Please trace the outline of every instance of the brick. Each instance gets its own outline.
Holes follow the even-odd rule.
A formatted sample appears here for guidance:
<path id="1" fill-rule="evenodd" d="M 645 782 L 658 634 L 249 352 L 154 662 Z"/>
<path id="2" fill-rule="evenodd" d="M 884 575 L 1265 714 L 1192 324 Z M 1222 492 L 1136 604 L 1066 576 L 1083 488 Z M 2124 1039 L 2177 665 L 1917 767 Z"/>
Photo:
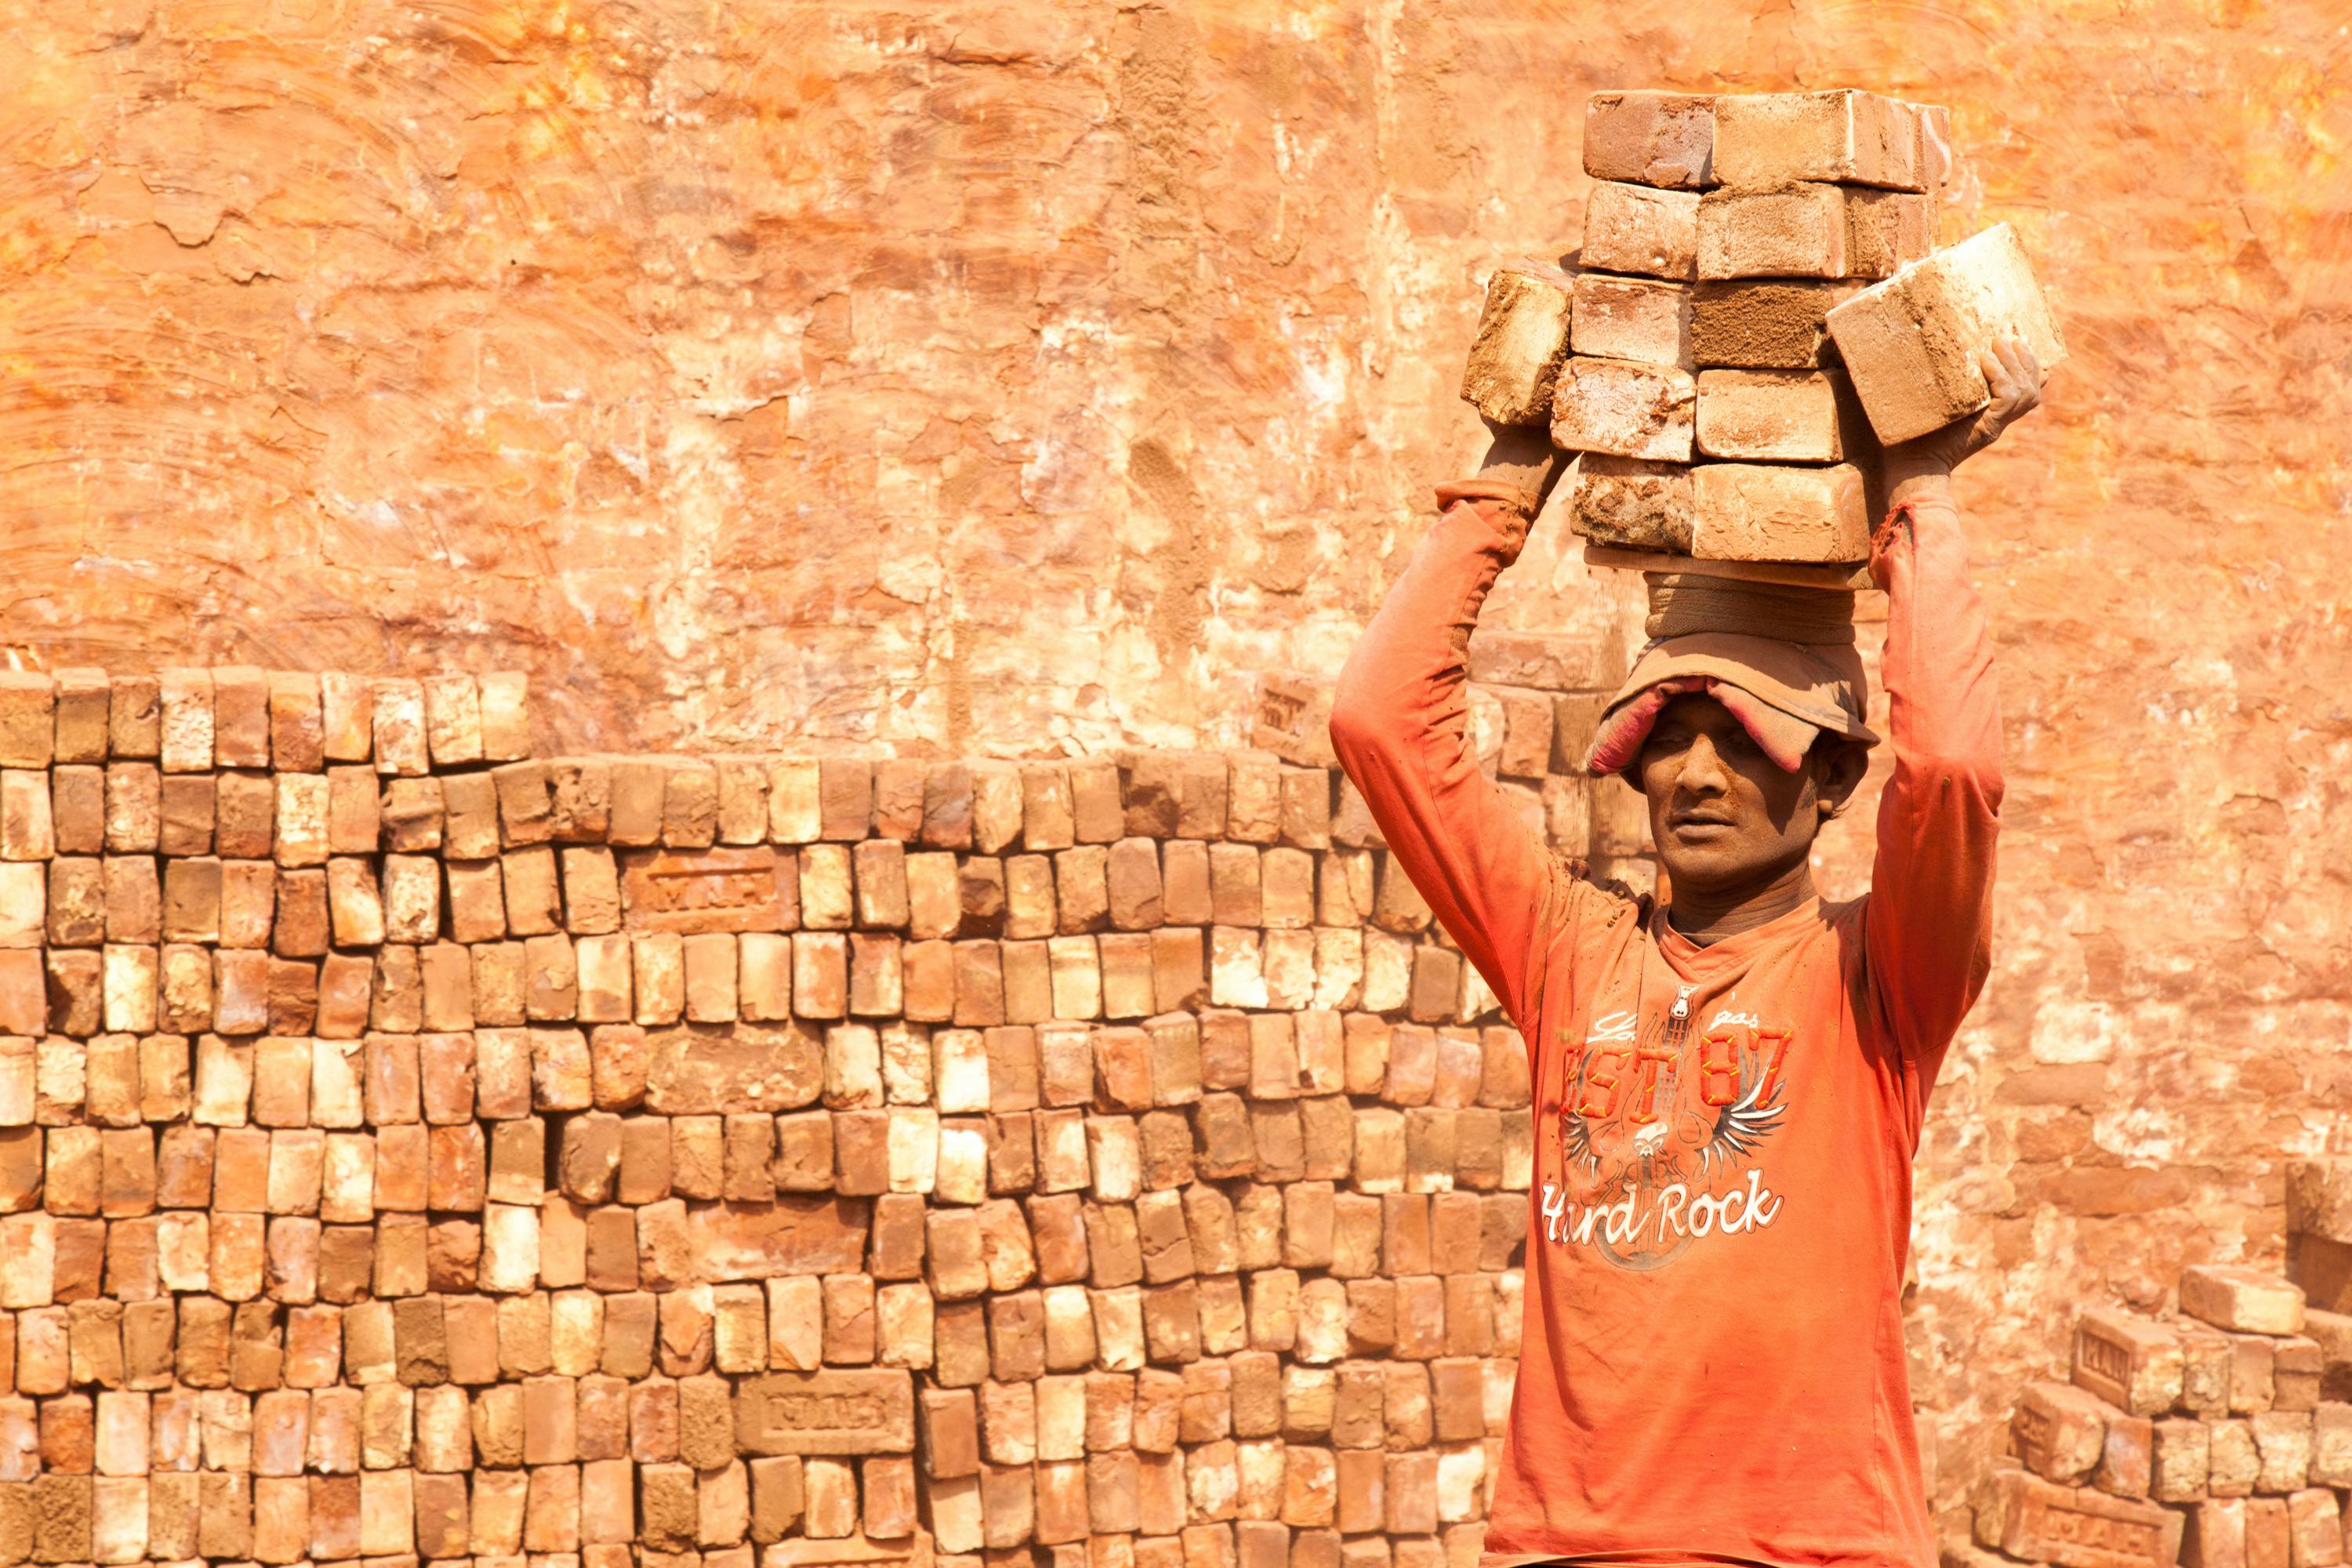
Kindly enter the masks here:
<path id="1" fill-rule="evenodd" d="M 1694 470 L 1695 521 L 1692 553 L 1704 560 L 1856 563 L 1868 558 L 1869 520 L 1863 474 L 1848 463 L 1820 468 L 1713 462 Z"/>
<path id="2" fill-rule="evenodd" d="M 2260 1464 L 2255 1487 L 2264 1493 L 2284 1493 L 2301 1489 L 2307 1482 L 2313 1453 L 2313 1421 L 2309 1412 L 2270 1411 L 2252 1415 L 2250 1425 Z"/>
<path id="3" fill-rule="evenodd" d="M 1933 251 L 1936 228 L 1935 211 L 1928 196 L 1900 192 L 1854 190 L 1846 195 L 1847 276 L 1857 279 L 1887 279 L 1908 264 L 1927 258 Z"/>
<path id="4" fill-rule="evenodd" d="M 55 670 L 50 678 L 55 684 L 52 761 L 59 764 L 104 763 L 109 752 L 110 682 L 105 671 L 99 669 L 69 667 Z"/>
<path id="5" fill-rule="evenodd" d="M 1633 184 L 1607 183 L 1596 184 L 1588 196 L 1580 264 L 1607 273 L 1628 274 L 1686 283 L 1697 276 L 1698 226 L 1702 198 L 1695 192 L 1656 189 Z M 1576 333 L 1584 332 L 1588 276 L 1579 278 L 1576 308 Z"/>
<path id="6" fill-rule="evenodd" d="M 161 765 L 165 773 L 202 773 L 215 766 L 212 675 L 208 669 L 174 668 L 159 671 L 161 715 L 160 751 Z"/>
<path id="7" fill-rule="evenodd" d="M 156 847 L 168 855 L 198 855 L 209 852 L 214 844 L 215 779 L 212 774 L 166 774 L 159 781 Z"/>
<path id="8" fill-rule="evenodd" d="M 2102 1310 L 2087 1313 L 2077 1322 L 2073 1347 L 2073 1381 L 2081 1387 L 2133 1415 L 2160 1415 L 2171 1409 L 2181 1394 L 2182 1351 L 2179 1335 L 2167 1328 L 2117 1310 Z"/>
<path id="9" fill-rule="evenodd" d="M 2274 1359 L 2273 1341 L 2262 1335 L 2232 1335 L 2231 1340 L 2231 1359 L 2229 1407 L 2232 1415 L 2251 1415 L 2272 1410 L 2275 1401 Z"/>
<path id="10" fill-rule="evenodd" d="M 2304 1326 L 2305 1302 L 2301 1289 L 2263 1270 L 2236 1266 L 2196 1265 L 2183 1270 L 2180 1282 L 2180 1310 L 2218 1328 L 2241 1332 L 2276 1335 L 2297 1335 Z"/>
<path id="11" fill-rule="evenodd" d="M 1709 280 L 1764 277 L 1841 279 L 1850 276 L 1848 192 L 1836 185 L 1810 184 L 1761 192 L 1717 191 L 1701 200 L 1697 216 L 1697 278 Z"/>
<path id="12" fill-rule="evenodd" d="M 1690 290 L 1685 285 L 1587 273 L 1576 279 L 1573 348 L 1577 355 L 1635 361 L 1690 368 Z"/>
<path id="13" fill-rule="evenodd" d="M 2153 1424 L 2148 1418 L 2111 1412 L 2107 1415 L 2102 1453 L 2091 1483 L 2110 1495 L 2129 1498 L 2147 1497 L 2153 1481 Z"/>
<path id="14" fill-rule="evenodd" d="M 2246 1505 L 2239 1500 L 2209 1500 L 2200 1502 L 2187 1517 L 2181 1561 L 2191 1568 L 2248 1568 Z"/>
<path id="15" fill-rule="evenodd" d="M 2281 1410 L 2307 1411 L 2316 1406 L 2326 1376 L 2326 1357 L 2317 1342 L 2302 1336 L 2274 1342 L 2273 1368 L 2274 1407 Z"/>
<path id="16" fill-rule="evenodd" d="M 2039 1382 L 2029 1384 L 2013 1415 L 2011 1429 L 2013 1444 L 2030 1469 L 2060 1483 L 2084 1479 L 2102 1458 L 2108 1407 L 2094 1394 L 2066 1384 Z"/>
<path id="17" fill-rule="evenodd" d="M 2289 1543 L 2288 1561 L 2293 1568 L 2335 1568 L 2345 1561 L 2345 1535 L 2342 1508 L 2335 1492 L 2316 1486 L 2295 1493 L 2286 1500 Z"/>
<path id="18" fill-rule="evenodd" d="M 161 777 L 152 764 L 143 763 L 115 761 L 106 770 L 104 820 L 105 847 L 110 853 L 121 854 L 154 851 L 161 841 Z"/>
<path id="19" fill-rule="evenodd" d="M 2314 1445 L 2309 1471 L 2313 1484 L 2341 1488 L 2352 1485 L 2352 1405 L 2334 1401 L 2319 1404 L 2314 1411 Z"/>
<path id="20" fill-rule="evenodd" d="M 1561 269 L 1534 258 L 1525 258 L 1498 267 L 1488 279 L 1481 318 L 1469 350 L 1460 395 L 1486 417 L 1502 425 L 1539 425 L 1549 421 L 1559 370 L 1567 356 L 1571 317 L 1571 279 Z"/>
<path id="21" fill-rule="evenodd" d="M 2209 1428 L 2208 1489 L 2214 1496 L 2246 1496 L 2252 1492 L 2261 1470 L 2261 1456 L 2251 1426 L 2244 1420 L 2226 1420 L 2211 1423 Z"/>
<path id="22" fill-rule="evenodd" d="M 2065 358 L 2065 346 L 2015 233 L 2004 223 L 1911 266 L 1829 310 L 1826 318 L 1859 396 L 1881 441 L 1894 443 L 1933 430 L 1986 406 L 1990 395 L 1975 355 L 1999 335 L 2019 335 L 2048 372 Z"/>
<path id="23" fill-rule="evenodd" d="M 1711 166 L 1714 132 L 1713 100 L 1706 96 L 1664 91 L 1596 91 L 1588 98 L 1583 127 L 1582 157 L 1585 173 L 1595 179 L 1695 190 L 1713 183 Z"/>
<path id="24" fill-rule="evenodd" d="M 2172 1563 L 2183 1542 L 2183 1516 L 2152 1504 L 2053 1485 L 2018 1469 L 1998 1469 L 1985 1479 L 1976 1500 L 1976 1539 L 2019 1559 L 2056 1562 L 2075 1568 L 2125 1568 L 2132 1563 Z M 2199 1535 L 2206 1535 L 2202 1518 Z"/>
<path id="25" fill-rule="evenodd" d="M 483 760 L 492 763 L 511 762 L 529 756 L 531 747 L 529 716 L 529 686 L 527 674 L 520 671 L 491 671 L 476 679 L 478 732 Z"/>
<path id="26" fill-rule="evenodd" d="M 1570 514 L 1571 531 L 1597 543 L 1646 551 L 1688 553 L 1691 548 L 1695 518 L 1691 469 L 1680 463 L 1653 462 L 1589 451 L 1580 459 Z"/>
<path id="27" fill-rule="evenodd" d="M 1715 100 L 1712 170 L 1715 179 L 1727 187 L 1764 191 L 1799 181 L 1831 181 L 1916 192 L 1927 188 L 1918 163 L 1920 132 L 1916 107 L 1899 100 L 1853 89 L 1805 93 L 1726 95 Z"/>
<path id="28" fill-rule="evenodd" d="M 68 855 L 96 855 L 105 845 L 105 771 L 94 765 L 60 765 L 49 775 L 55 853 Z"/>
<path id="29" fill-rule="evenodd" d="M 159 755 L 161 725 L 161 679 L 153 674 L 120 674 L 109 676 L 108 750 L 115 757 L 153 759 Z"/>
<path id="30" fill-rule="evenodd" d="M 1677 367 L 1578 357 L 1570 360 L 1559 383 L 1552 424 L 1552 441 L 1563 448 L 1663 461 L 1688 462 L 1692 455 L 1696 388 L 1692 375 Z"/>
<path id="31" fill-rule="evenodd" d="M 2230 1338 L 2195 1325 L 2183 1324 L 2180 1332 L 2183 1362 L 2182 1388 L 2178 1409 L 2191 1415 L 2220 1415 L 2229 1409 L 2235 1352 Z"/>
<path id="32" fill-rule="evenodd" d="M 11 860 L 47 860 L 56 852 L 51 797 L 46 773 L 12 769 L 0 772 L 0 857 Z"/>
<path id="33" fill-rule="evenodd" d="M 1795 463 L 1876 461 L 1875 443 L 1843 375 L 1840 372 L 1711 369 L 1698 372 L 1695 439 L 1701 453 L 1713 458 Z"/>

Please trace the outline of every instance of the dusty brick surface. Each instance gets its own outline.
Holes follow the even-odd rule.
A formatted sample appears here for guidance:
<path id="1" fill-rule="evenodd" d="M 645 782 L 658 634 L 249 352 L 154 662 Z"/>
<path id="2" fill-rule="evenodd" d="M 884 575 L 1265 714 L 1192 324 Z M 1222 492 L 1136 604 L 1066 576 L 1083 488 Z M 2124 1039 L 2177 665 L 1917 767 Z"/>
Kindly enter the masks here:
<path id="1" fill-rule="evenodd" d="M 1089 847 L 1066 876 L 1015 838 L 1065 839 L 1049 779 L 1030 813 L 1023 773 L 982 763 L 509 757 L 486 776 L 476 697 L 529 700 L 501 675 L 375 689 L 382 724 L 338 743 L 389 809 L 341 812 L 331 846 L 276 847 L 315 881 L 306 903 L 251 898 L 212 834 L 102 861 L 21 832 L 13 844 L 50 900 L 7 953 L 30 960 L 0 1113 L 0 1198 L 16 1225 L 3 1327 L 21 1419 L 0 1437 L 0 1498 L 22 1503 L 40 1558 L 379 1556 L 729 1552 L 749 1534 L 808 1563 L 907 1558 L 925 1521 L 939 1546 L 1053 1544 L 1097 1518 L 1171 1536 L 1190 1517 L 1185 1454 L 1213 1477 L 1238 1385 L 1248 1423 L 1271 1382 L 1299 1448 L 1264 1447 L 1252 1475 L 1318 1530 L 1339 1517 L 1342 1479 L 1323 1435 L 1357 1446 L 1478 1445 L 1497 1436 L 1517 1331 L 1516 1231 L 1489 1222 L 1481 1191 L 1520 1211 L 1533 1132 L 1520 1049 L 1402 879 L 1335 840 L 1338 774 L 1261 752 L 1136 752 L 1087 784 Z M 1568 642 L 1504 638 L 1477 653 L 1496 768 L 1530 794 L 1583 784 L 1554 772 L 1557 706 L 1612 666 Z M 239 758 L 258 745 L 253 677 L 186 667 L 173 678 L 184 780 L 214 802 L 288 800 L 306 773 L 196 769 L 198 719 Z M 1433 1423 L 1387 1429 L 1379 1363 L 1351 1360 L 1343 1406 L 1330 1363 L 1385 1349 L 1405 1372 L 1445 1352 Z M 113 757 L 7 771 L 23 821 Z M 1343 1282 L 1413 1280 L 1404 1334 L 1362 1324 Z M 42 984 L 46 961 L 97 949 L 102 1007 Z M 1384 1037 L 1410 1015 L 1448 1031 L 1391 1060 L 1348 1045 Z M 1380 1529 L 1360 1463 L 1349 1469 L 1349 1518 Z M 257 1033 L 294 995 L 310 998 L 299 1032 Z M 1366 935 L 1393 943 L 1395 983 L 1367 968 Z M 1484 1499 L 1457 1474 L 1450 1513 L 1474 1520 Z M 1589 819 L 1563 814 L 1561 847 L 1590 850 Z M 280 676 L 263 689 L 301 694 L 347 684 Z M 834 1558 L 859 1524 L 892 1544 Z M 1379 1192 L 1412 1205 L 1393 1232 Z M 102 798 L 75 829 L 102 839 Z"/>

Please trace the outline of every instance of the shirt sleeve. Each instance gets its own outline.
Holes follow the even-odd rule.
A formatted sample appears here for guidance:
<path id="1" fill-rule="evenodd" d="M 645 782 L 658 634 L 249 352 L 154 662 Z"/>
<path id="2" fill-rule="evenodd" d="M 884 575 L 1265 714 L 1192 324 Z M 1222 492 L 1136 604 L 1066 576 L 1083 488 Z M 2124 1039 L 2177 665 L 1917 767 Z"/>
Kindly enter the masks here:
<path id="1" fill-rule="evenodd" d="M 1485 598 L 1501 570 L 1517 558 L 1529 525 L 1526 517 L 1502 502 L 1462 500 L 1450 505 L 1416 549 L 1342 671 L 1329 723 L 1335 752 L 1409 879 L 1522 1030 L 1533 1028 L 1546 935 L 1568 897 L 1566 870 L 1492 781 L 1481 773 L 1467 733 L 1466 645 Z"/>
<path id="2" fill-rule="evenodd" d="M 1915 1121 L 1923 1111 L 1947 1047 L 1985 983 L 1990 969 L 1996 842 L 2003 788 L 1996 677 L 1982 605 L 1968 579 L 1968 552 L 1955 507 L 1938 495 L 1898 508 L 1880 540 L 1874 566 L 1888 595 L 1888 629 L 1881 669 L 1889 701 L 1894 772 L 1881 799 L 1874 865 L 1866 916 L 1866 948 L 1874 1005 L 1905 1059 L 1906 1089 Z"/>

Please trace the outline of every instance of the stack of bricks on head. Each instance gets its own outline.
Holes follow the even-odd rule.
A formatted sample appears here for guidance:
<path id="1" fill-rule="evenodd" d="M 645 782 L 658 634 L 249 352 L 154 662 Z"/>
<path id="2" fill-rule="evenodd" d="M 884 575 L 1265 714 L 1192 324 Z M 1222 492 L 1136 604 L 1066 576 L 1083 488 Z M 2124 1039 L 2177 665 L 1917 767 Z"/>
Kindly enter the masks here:
<path id="1" fill-rule="evenodd" d="M 1549 424 L 1555 446 L 1580 454 L 1571 521 L 1599 563 L 1658 565 L 1662 555 L 1720 574 L 1837 583 L 1852 574 L 1820 571 L 1867 559 L 1881 449 L 1985 407 L 1990 397 L 1975 355 L 2000 334 L 2017 333 L 2050 368 L 2064 350 L 2014 234 L 2004 225 L 1937 252 L 1937 206 L 1951 171 L 1948 111 L 1857 90 L 1712 97 L 1656 92 L 1595 92 L 1585 117 L 1584 169 L 1594 178 L 1574 275 L 1542 261 L 1513 263 L 1493 275 L 1462 395 L 1500 425 Z M 1799 563 L 1814 576 L 1741 570 L 1739 563 Z"/>
<path id="2" fill-rule="evenodd" d="M 2295 1163 L 2287 1167 L 2287 1277 L 2245 1266 L 2191 1266 L 2179 1279 L 2177 1312 L 2159 1317 L 2105 1308 L 2085 1312 L 2074 1327 L 2070 1380 L 2037 1382 L 2025 1388 L 2009 1427 L 2010 1452 L 1976 1486 L 1972 1540 L 1946 1542 L 1944 1568 L 2013 1568 L 2018 1562 L 2091 1568 L 2336 1568 L 2347 1559 L 2347 1503 L 2352 1486 L 2352 1159 Z"/>
<path id="3" fill-rule="evenodd" d="M 1517 1352 L 1531 1124 L 1524 1051 L 1330 767 L 1254 749 L 1028 763 L 777 757 L 532 757 L 520 678 L 362 679 L 226 668 L 0 674 L 0 1563 L 181 1561 L 738 1568 L 948 1559 L 971 1568 L 1474 1568 Z M 1546 773 L 1550 710 L 1509 726 L 1506 773 Z"/>

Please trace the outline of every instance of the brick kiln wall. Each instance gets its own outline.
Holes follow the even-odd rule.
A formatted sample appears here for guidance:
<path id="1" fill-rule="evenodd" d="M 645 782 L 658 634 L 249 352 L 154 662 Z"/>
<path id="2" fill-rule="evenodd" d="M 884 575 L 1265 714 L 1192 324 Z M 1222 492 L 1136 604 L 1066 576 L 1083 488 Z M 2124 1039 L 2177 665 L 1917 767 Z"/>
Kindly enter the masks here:
<path id="1" fill-rule="evenodd" d="M 1329 677 L 1475 442 L 1454 393 L 1484 277 L 1500 258 L 1576 245 L 1584 95 L 1630 84 L 1738 92 L 1852 84 L 1951 105 L 1966 164 L 1942 216 L 1944 238 L 2012 222 L 2051 290 L 2074 355 L 2032 422 L 1967 470 L 1960 487 L 2001 657 L 2010 774 L 1993 980 L 1948 1061 L 1921 1149 L 1911 1325 L 1918 1395 L 1937 1418 L 1948 1531 L 2024 1382 L 2048 1373 L 2080 1306 L 2165 1307 L 2184 1263 L 2279 1257 L 2283 1162 L 2346 1147 L 2352 952 L 2342 874 L 2348 626 L 2336 606 L 2351 378 L 2341 6 L 1865 6 L 1670 0 L 1630 7 L 1009 5 L 269 5 L 63 0 L 12 6 L 0 137 L 8 280 L 0 292 L 0 661 L 35 668 L 220 664 L 402 674 L 528 668 L 541 754 L 686 750 L 1038 758 L 1247 744 L 1255 680 L 1276 668 Z M 1553 516 L 1489 606 L 1496 626 L 1622 645 L 1629 590 L 1582 572 Z M 1868 871 L 1867 805 L 1825 842 L 1824 876 L 1852 892 Z"/>
<path id="2" fill-rule="evenodd" d="M 511 677 L 361 679 L 228 668 L 0 678 L 0 1563 L 474 1557 L 748 1566 L 750 1547 L 791 1542 L 777 1564 L 832 1561 L 925 1527 L 948 1554 L 1070 1547 L 1089 1568 L 1473 1568 L 1516 1355 L 1533 1131 L 1525 1051 L 1333 771 L 1255 752 L 1146 752 L 1071 763 L 750 757 L 530 759 L 524 683 Z M 1496 766 L 1529 812 L 1590 844 L 1580 781 L 1549 773 L 1597 699 L 1521 688 L 1488 694 Z M 1305 710 L 1270 700 L 1267 736 L 1288 745 Z M 1487 640 L 1481 665 L 1543 643 Z"/>

